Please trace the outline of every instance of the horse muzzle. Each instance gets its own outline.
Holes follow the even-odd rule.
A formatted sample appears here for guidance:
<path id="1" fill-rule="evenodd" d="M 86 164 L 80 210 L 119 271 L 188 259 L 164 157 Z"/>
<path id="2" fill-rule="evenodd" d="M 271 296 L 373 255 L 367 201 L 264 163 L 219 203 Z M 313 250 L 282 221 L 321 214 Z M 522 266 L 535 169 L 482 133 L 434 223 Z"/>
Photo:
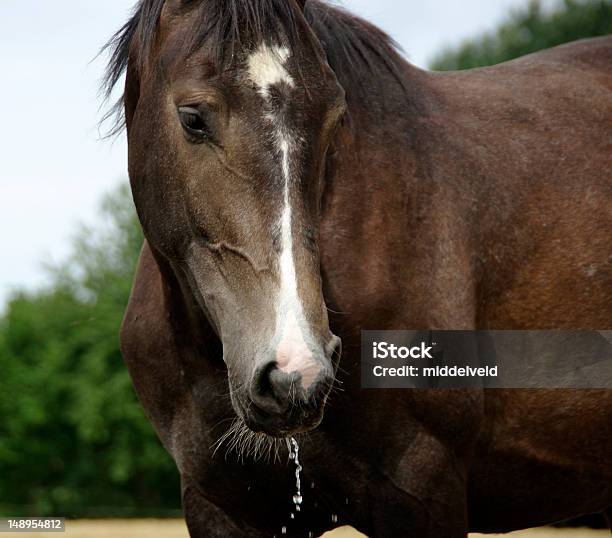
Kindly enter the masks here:
<path id="1" fill-rule="evenodd" d="M 248 393 L 249 399 L 242 414 L 246 424 L 251 430 L 277 437 L 284 437 L 299 432 L 312 430 L 319 425 L 323 417 L 324 407 L 335 380 L 335 374 L 341 351 L 341 340 L 333 335 L 329 342 L 321 352 L 304 357 L 287 357 L 276 353 L 268 361 L 264 361 L 254 372 Z"/>

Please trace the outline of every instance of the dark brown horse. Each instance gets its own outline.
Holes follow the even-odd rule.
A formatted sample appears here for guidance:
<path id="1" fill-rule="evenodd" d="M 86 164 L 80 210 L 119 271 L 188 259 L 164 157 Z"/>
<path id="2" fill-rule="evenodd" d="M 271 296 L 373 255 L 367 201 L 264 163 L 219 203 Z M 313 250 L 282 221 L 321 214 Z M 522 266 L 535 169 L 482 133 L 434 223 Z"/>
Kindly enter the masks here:
<path id="1" fill-rule="evenodd" d="M 122 333 L 122 348 L 140 400 L 182 475 L 184 512 L 192 537 L 269 537 L 274 535 L 315 536 L 340 524 L 350 524 L 372 537 L 460 538 L 469 531 L 508 531 L 609 509 L 612 504 L 612 393 L 604 391 L 361 390 L 359 375 L 360 329 L 603 329 L 612 327 L 612 39 L 582 41 L 491 68 L 447 74 L 427 73 L 405 63 L 387 36 L 368 23 L 316 0 L 141 0 L 131 21 L 114 37 L 108 87 L 126 70 L 125 106 L 132 190 L 146 239 Z M 299 433 L 305 494 L 302 512 L 290 521 L 294 479 L 286 461 L 256 461 L 252 457 Z M 335 379 L 342 388 L 325 405 Z M 339 369 L 340 336 L 345 351 Z M 243 451 L 240 459 L 227 446 Z"/>

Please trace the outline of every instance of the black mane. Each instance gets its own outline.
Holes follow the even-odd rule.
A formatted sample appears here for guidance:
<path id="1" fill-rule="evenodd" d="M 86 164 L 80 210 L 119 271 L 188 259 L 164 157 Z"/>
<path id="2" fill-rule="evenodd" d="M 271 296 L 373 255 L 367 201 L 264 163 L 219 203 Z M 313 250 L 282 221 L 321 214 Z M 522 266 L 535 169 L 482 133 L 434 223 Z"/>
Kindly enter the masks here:
<path id="1" fill-rule="evenodd" d="M 329 63 L 347 92 L 349 104 L 352 96 L 363 95 L 363 83 L 364 69 L 373 74 L 372 81 L 385 72 L 392 75 L 402 84 L 402 61 L 397 44 L 385 33 L 377 27 L 345 10 L 320 0 L 310 0 L 306 2 L 305 16 L 326 52 Z M 281 31 L 291 46 L 296 39 L 295 2 L 284 0 L 184 0 L 184 9 L 200 9 L 199 25 L 193 37 L 191 47 L 196 48 L 208 39 L 217 44 L 218 55 L 216 60 L 220 65 L 231 61 L 235 49 L 243 43 L 256 43 L 269 40 Z M 146 57 L 155 37 L 160 16 L 165 0 L 139 0 L 131 17 L 112 37 L 101 51 L 110 51 L 110 58 L 102 85 L 102 91 L 108 99 L 126 69 L 131 42 L 137 37 L 140 44 L 140 56 L 137 60 L 137 69 Z M 117 114 L 118 122 L 112 132 L 118 132 L 123 126 L 121 113 L 123 104 L 121 99 L 103 119 L 108 118 Z"/>

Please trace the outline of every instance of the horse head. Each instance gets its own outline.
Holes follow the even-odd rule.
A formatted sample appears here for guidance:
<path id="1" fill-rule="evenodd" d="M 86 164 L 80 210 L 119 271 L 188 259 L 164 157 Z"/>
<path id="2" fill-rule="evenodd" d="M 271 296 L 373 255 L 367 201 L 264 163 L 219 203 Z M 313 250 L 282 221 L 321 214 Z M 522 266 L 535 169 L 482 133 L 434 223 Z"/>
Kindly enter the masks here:
<path id="1" fill-rule="evenodd" d="M 318 236 L 326 152 L 345 107 L 344 91 L 327 63 L 323 49 L 305 19 L 301 1 L 259 0 L 248 9 L 236 2 L 160 0 L 148 2 L 155 32 L 142 17 L 133 35 L 128 62 L 125 103 L 129 145 L 129 172 L 134 199 L 146 238 L 154 251 L 168 263 L 192 306 L 201 312 L 221 341 L 233 408 L 251 430 L 279 437 L 316 427 L 322 419 L 323 409 L 334 379 L 342 343 L 330 330 L 322 286 Z"/>

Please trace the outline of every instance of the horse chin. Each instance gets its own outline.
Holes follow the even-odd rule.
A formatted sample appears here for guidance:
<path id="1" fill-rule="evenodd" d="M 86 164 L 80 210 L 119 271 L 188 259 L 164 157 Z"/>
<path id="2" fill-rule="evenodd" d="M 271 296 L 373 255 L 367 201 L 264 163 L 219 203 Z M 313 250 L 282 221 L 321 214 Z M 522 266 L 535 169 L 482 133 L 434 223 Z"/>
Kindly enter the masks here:
<path id="1" fill-rule="evenodd" d="M 243 421 L 248 429 L 257 434 L 264 434 L 271 437 L 279 439 L 288 439 L 297 434 L 311 432 L 319 426 L 323 418 L 324 412 L 323 406 L 318 410 L 314 412 L 306 413 L 300 410 L 296 409 L 288 414 L 280 415 L 272 415 L 261 410 L 251 404 L 247 413 L 241 413 Z"/>

